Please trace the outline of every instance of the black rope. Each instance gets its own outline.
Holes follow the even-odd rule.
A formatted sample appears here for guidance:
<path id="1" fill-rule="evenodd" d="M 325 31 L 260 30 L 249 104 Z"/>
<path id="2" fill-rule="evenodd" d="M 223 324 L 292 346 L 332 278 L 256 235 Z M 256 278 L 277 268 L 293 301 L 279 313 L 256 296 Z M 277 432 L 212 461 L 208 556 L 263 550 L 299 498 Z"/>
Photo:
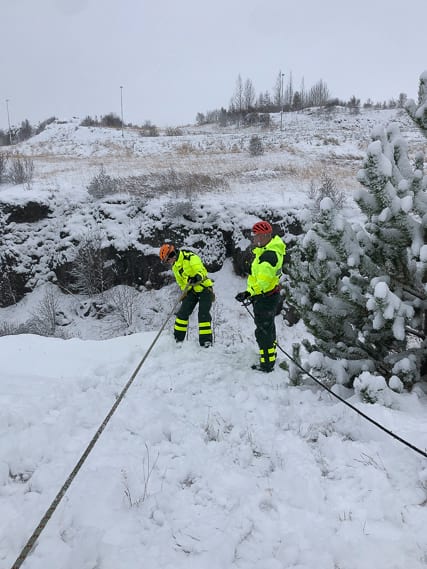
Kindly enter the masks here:
<path id="1" fill-rule="evenodd" d="M 183 293 L 177 301 L 161 327 L 159 331 L 143 357 L 134 371 L 110 410 L 83 453 L 72 471 L 54 499 L 18 556 L 11 569 L 19 569 L 35 546 L 37 540 L 58 506 L 68 489 L 80 470 L 114 413 L 126 394 L 141 368 L 151 351 L 170 318 L 174 314 L 176 307 L 189 287 L 186 287 Z"/>
<path id="2" fill-rule="evenodd" d="M 277 343 L 276 345 L 279 350 L 303 372 L 320 386 L 334 397 L 357 413 L 365 419 L 392 437 L 421 455 L 425 458 L 427 458 L 427 453 L 388 429 L 378 422 L 361 411 L 356 407 L 334 392 L 327 386 L 305 369 L 290 355 Z M 243 304 L 250 315 L 254 320 L 254 316 L 248 308 L 248 303 L 244 302 Z"/>

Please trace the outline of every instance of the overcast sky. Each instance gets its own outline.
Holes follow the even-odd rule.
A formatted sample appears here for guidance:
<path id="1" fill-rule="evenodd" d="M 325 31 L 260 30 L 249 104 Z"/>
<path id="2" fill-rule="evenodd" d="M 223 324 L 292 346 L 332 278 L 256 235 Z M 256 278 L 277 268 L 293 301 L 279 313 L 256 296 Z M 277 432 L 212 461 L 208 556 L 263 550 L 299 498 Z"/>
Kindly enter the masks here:
<path id="1" fill-rule="evenodd" d="M 354 94 L 364 102 L 369 97 L 375 101 L 396 98 L 401 91 L 416 99 L 420 74 L 427 69 L 427 0 L 362 0 L 352 3 L 340 0 L 1 0 L 2 44 L 0 55 L 0 129 L 8 127 L 7 106 L 12 124 L 18 124 L 27 117 L 33 124 L 54 115 L 59 118 L 94 116 L 114 112 L 120 116 L 122 93 L 124 121 L 141 124 L 147 120 L 160 126 L 194 123 L 197 113 L 228 106 L 239 74 L 243 80 L 251 79 L 258 94 L 267 90 L 271 93 L 280 70 L 288 77 L 291 71 L 296 90 L 304 77 L 306 89 L 323 78 L 332 95 L 346 100 Z"/>

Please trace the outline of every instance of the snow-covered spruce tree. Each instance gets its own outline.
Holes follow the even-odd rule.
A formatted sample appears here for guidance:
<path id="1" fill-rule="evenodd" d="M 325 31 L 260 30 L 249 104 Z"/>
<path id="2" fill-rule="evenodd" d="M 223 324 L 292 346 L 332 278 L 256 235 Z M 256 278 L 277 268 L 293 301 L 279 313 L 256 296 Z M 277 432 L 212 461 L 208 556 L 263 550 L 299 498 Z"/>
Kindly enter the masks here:
<path id="1" fill-rule="evenodd" d="M 286 297 L 289 303 L 297 308 L 307 328 L 313 336 L 313 341 L 303 341 L 304 347 L 314 356 L 309 358 L 308 365 L 312 367 L 323 380 L 328 379 L 332 384 L 337 378 L 337 367 L 334 363 L 339 359 L 341 368 L 339 382 L 348 383 L 363 370 L 373 370 L 371 347 L 366 345 L 360 341 L 360 331 L 363 327 L 368 315 L 364 293 L 366 282 L 360 274 L 359 268 L 367 259 L 363 257 L 363 250 L 356 236 L 362 232 L 361 227 L 351 225 L 336 208 L 330 198 L 324 198 L 320 203 L 320 211 L 313 220 L 307 220 L 304 227 L 305 232 L 293 250 L 291 260 L 287 270 L 289 279 L 286 285 Z"/>
<path id="2" fill-rule="evenodd" d="M 327 199 L 321 203 L 321 213 L 301 240 L 289 266 L 288 298 L 296 307 L 314 338 L 310 345 L 306 344 L 308 351 L 322 353 L 309 358 L 311 364 L 325 376 L 337 374 L 339 359 L 341 372 L 340 382 L 349 383 L 364 370 L 374 371 L 388 379 L 395 374 L 408 386 L 419 379 L 424 350 L 424 344 L 411 342 L 414 338 L 423 337 L 424 313 L 426 307 L 424 277 L 427 258 L 427 246 L 423 244 L 427 221 L 427 178 L 422 175 L 423 157 L 417 156 L 414 167 L 410 164 L 406 145 L 397 127 L 391 126 L 388 130 L 375 132 L 359 180 L 364 187 L 356 194 L 356 201 L 367 219 L 363 228 L 351 225 L 338 214 Z"/>
<path id="3" fill-rule="evenodd" d="M 359 172 L 358 179 L 364 187 L 357 192 L 355 199 L 367 219 L 365 226 L 366 238 L 365 254 L 371 261 L 370 272 L 365 276 L 370 280 L 366 295 L 369 318 L 363 334 L 364 341 L 374 337 L 378 352 L 381 346 L 387 346 L 388 353 L 384 358 L 388 376 L 395 374 L 408 386 L 419 379 L 425 348 L 424 343 L 415 343 L 413 338 L 422 338 L 424 334 L 424 324 L 426 307 L 425 270 L 426 251 L 425 238 L 427 223 L 427 178 L 423 174 L 423 155 L 417 155 L 414 166 L 409 162 L 407 145 L 395 124 L 386 129 L 373 134 L 374 141 L 370 144 L 363 169 Z"/>

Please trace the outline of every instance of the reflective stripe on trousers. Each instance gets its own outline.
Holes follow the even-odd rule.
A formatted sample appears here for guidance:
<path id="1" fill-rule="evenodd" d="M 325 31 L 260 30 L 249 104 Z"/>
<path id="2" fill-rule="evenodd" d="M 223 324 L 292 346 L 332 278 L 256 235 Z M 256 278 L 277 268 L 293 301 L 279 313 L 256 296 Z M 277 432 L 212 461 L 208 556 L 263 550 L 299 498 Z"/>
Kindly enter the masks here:
<path id="1" fill-rule="evenodd" d="M 273 346 L 273 347 L 266 349 L 261 349 L 259 350 L 260 356 L 260 363 L 263 364 L 274 364 L 276 360 L 276 341 Z"/>
<path id="2" fill-rule="evenodd" d="M 209 321 L 205 322 L 199 322 L 199 335 L 213 334 L 212 333 L 211 322 Z"/>

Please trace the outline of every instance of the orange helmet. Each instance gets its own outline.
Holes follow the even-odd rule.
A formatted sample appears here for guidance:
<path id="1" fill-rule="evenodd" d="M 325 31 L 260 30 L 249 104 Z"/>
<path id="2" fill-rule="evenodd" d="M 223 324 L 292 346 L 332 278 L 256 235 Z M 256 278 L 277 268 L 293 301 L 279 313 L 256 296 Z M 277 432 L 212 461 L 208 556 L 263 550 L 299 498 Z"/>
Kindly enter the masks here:
<path id="1" fill-rule="evenodd" d="M 162 245 L 159 252 L 159 256 L 162 262 L 166 262 L 171 256 L 175 256 L 176 254 L 174 245 L 169 243 L 167 243 Z"/>
<path id="2" fill-rule="evenodd" d="M 269 222 L 265 221 L 260 221 L 256 223 L 255 223 L 252 229 L 252 233 L 256 235 L 261 234 L 271 234 L 273 230 L 272 227 Z"/>

